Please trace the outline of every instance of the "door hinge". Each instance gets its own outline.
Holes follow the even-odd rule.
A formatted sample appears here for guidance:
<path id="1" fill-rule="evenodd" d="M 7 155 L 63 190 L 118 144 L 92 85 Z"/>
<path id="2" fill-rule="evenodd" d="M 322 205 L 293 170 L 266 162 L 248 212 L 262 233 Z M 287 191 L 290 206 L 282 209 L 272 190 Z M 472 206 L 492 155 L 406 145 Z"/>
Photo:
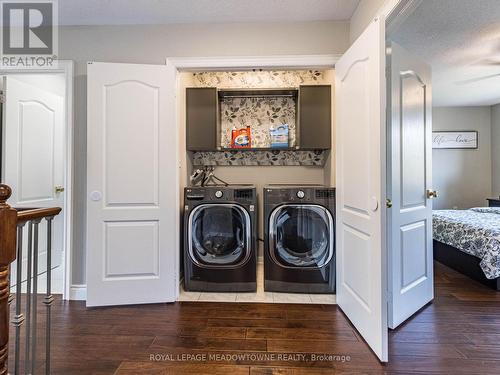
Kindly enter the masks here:
<path id="1" fill-rule="evenodd" d="M 388 290 L 387 291 L 387 299 L 388 303 L 392 303 L 393 295 L 392 296 L 392 291 Z"/>
<path id="2" fill-rule="evenodd" d="M 386 207 L 388 208 L 392 208 L 392 204 L 393 206 L 391 199 L 386 199 Z"/>
<path id="3" fill-rule="evenodd" d="M 0 103 L 4 104 L 6 100 L 6 98 L 4 92 L 2 92 L 4 91 L 0 92 Z"/>

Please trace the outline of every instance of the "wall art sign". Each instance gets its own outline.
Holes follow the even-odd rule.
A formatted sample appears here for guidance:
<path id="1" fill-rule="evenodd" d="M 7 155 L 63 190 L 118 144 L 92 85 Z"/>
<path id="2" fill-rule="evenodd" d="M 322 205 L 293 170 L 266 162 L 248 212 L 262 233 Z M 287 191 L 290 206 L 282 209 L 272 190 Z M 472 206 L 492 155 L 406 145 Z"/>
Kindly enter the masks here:
<path id="1" fill-rule="evenodd" d="M 432 137 L 433 149 L 478 149 L 478 131 L 434 131 Z"/>

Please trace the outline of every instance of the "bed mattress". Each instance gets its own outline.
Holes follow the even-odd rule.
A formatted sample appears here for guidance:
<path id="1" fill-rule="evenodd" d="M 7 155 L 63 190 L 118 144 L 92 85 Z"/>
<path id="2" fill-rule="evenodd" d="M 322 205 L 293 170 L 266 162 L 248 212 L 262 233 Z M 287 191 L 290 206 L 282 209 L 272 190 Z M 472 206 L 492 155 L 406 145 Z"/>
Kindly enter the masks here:
<path id="1" fill-rule="evenodd" d="M 481 259 L 480 266 L 488 280 L 500 277 L 500 208 L 496 207 L 485 207 L 483 208 L 474 208 L 466 210 L 433 210 L 433 239 L 439 241 Z"/>

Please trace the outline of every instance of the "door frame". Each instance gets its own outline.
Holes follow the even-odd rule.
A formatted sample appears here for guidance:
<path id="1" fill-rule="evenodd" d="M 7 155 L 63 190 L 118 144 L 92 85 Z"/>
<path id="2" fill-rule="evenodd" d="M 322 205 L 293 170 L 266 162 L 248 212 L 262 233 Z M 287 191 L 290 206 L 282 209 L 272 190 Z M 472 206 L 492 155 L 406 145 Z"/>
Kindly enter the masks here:
<path id="1" fill-rule="evenodd" d="M 63 231 L 64 237 L 63 241 L 64 247 L 63 251 L 64 261 L 64 271 L 63 300 L 70 300 L 70 295 L 72 268 L 72 245 L 73 230 L 72 225 L 73 193 L 73 186 L 74 182 L 73 175 L 73 133 L 74 129 L 73 112 L 73 98 L 74 62 L 71 60 L 58 60 L 58 68 L 24 69 L 0 69 L 0 75 L 4 75 L 57 74 L 64 74 L 65 78 L 65 103 L 66 115 L 64 132 L 64 185 L 65 191 L 64 202 L 65 214 Z"/>

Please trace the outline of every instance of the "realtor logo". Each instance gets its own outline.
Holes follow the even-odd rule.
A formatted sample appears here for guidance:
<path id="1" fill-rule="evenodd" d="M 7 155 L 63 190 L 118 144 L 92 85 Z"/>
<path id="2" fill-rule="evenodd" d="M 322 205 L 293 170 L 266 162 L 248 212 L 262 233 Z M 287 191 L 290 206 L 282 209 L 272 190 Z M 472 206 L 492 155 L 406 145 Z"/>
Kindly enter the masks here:
<path id="1" fill-rule="evenodd" d="M 52 67 L 57 56 L 57 0 L 33 0 L 29 1 L 9 0 L 0 0 L 1 20 L 1 41 L 2 45 L 1 52 L 1 66 L 5 68 L 13 67 L 18 68 L 29 68 Z"/>

